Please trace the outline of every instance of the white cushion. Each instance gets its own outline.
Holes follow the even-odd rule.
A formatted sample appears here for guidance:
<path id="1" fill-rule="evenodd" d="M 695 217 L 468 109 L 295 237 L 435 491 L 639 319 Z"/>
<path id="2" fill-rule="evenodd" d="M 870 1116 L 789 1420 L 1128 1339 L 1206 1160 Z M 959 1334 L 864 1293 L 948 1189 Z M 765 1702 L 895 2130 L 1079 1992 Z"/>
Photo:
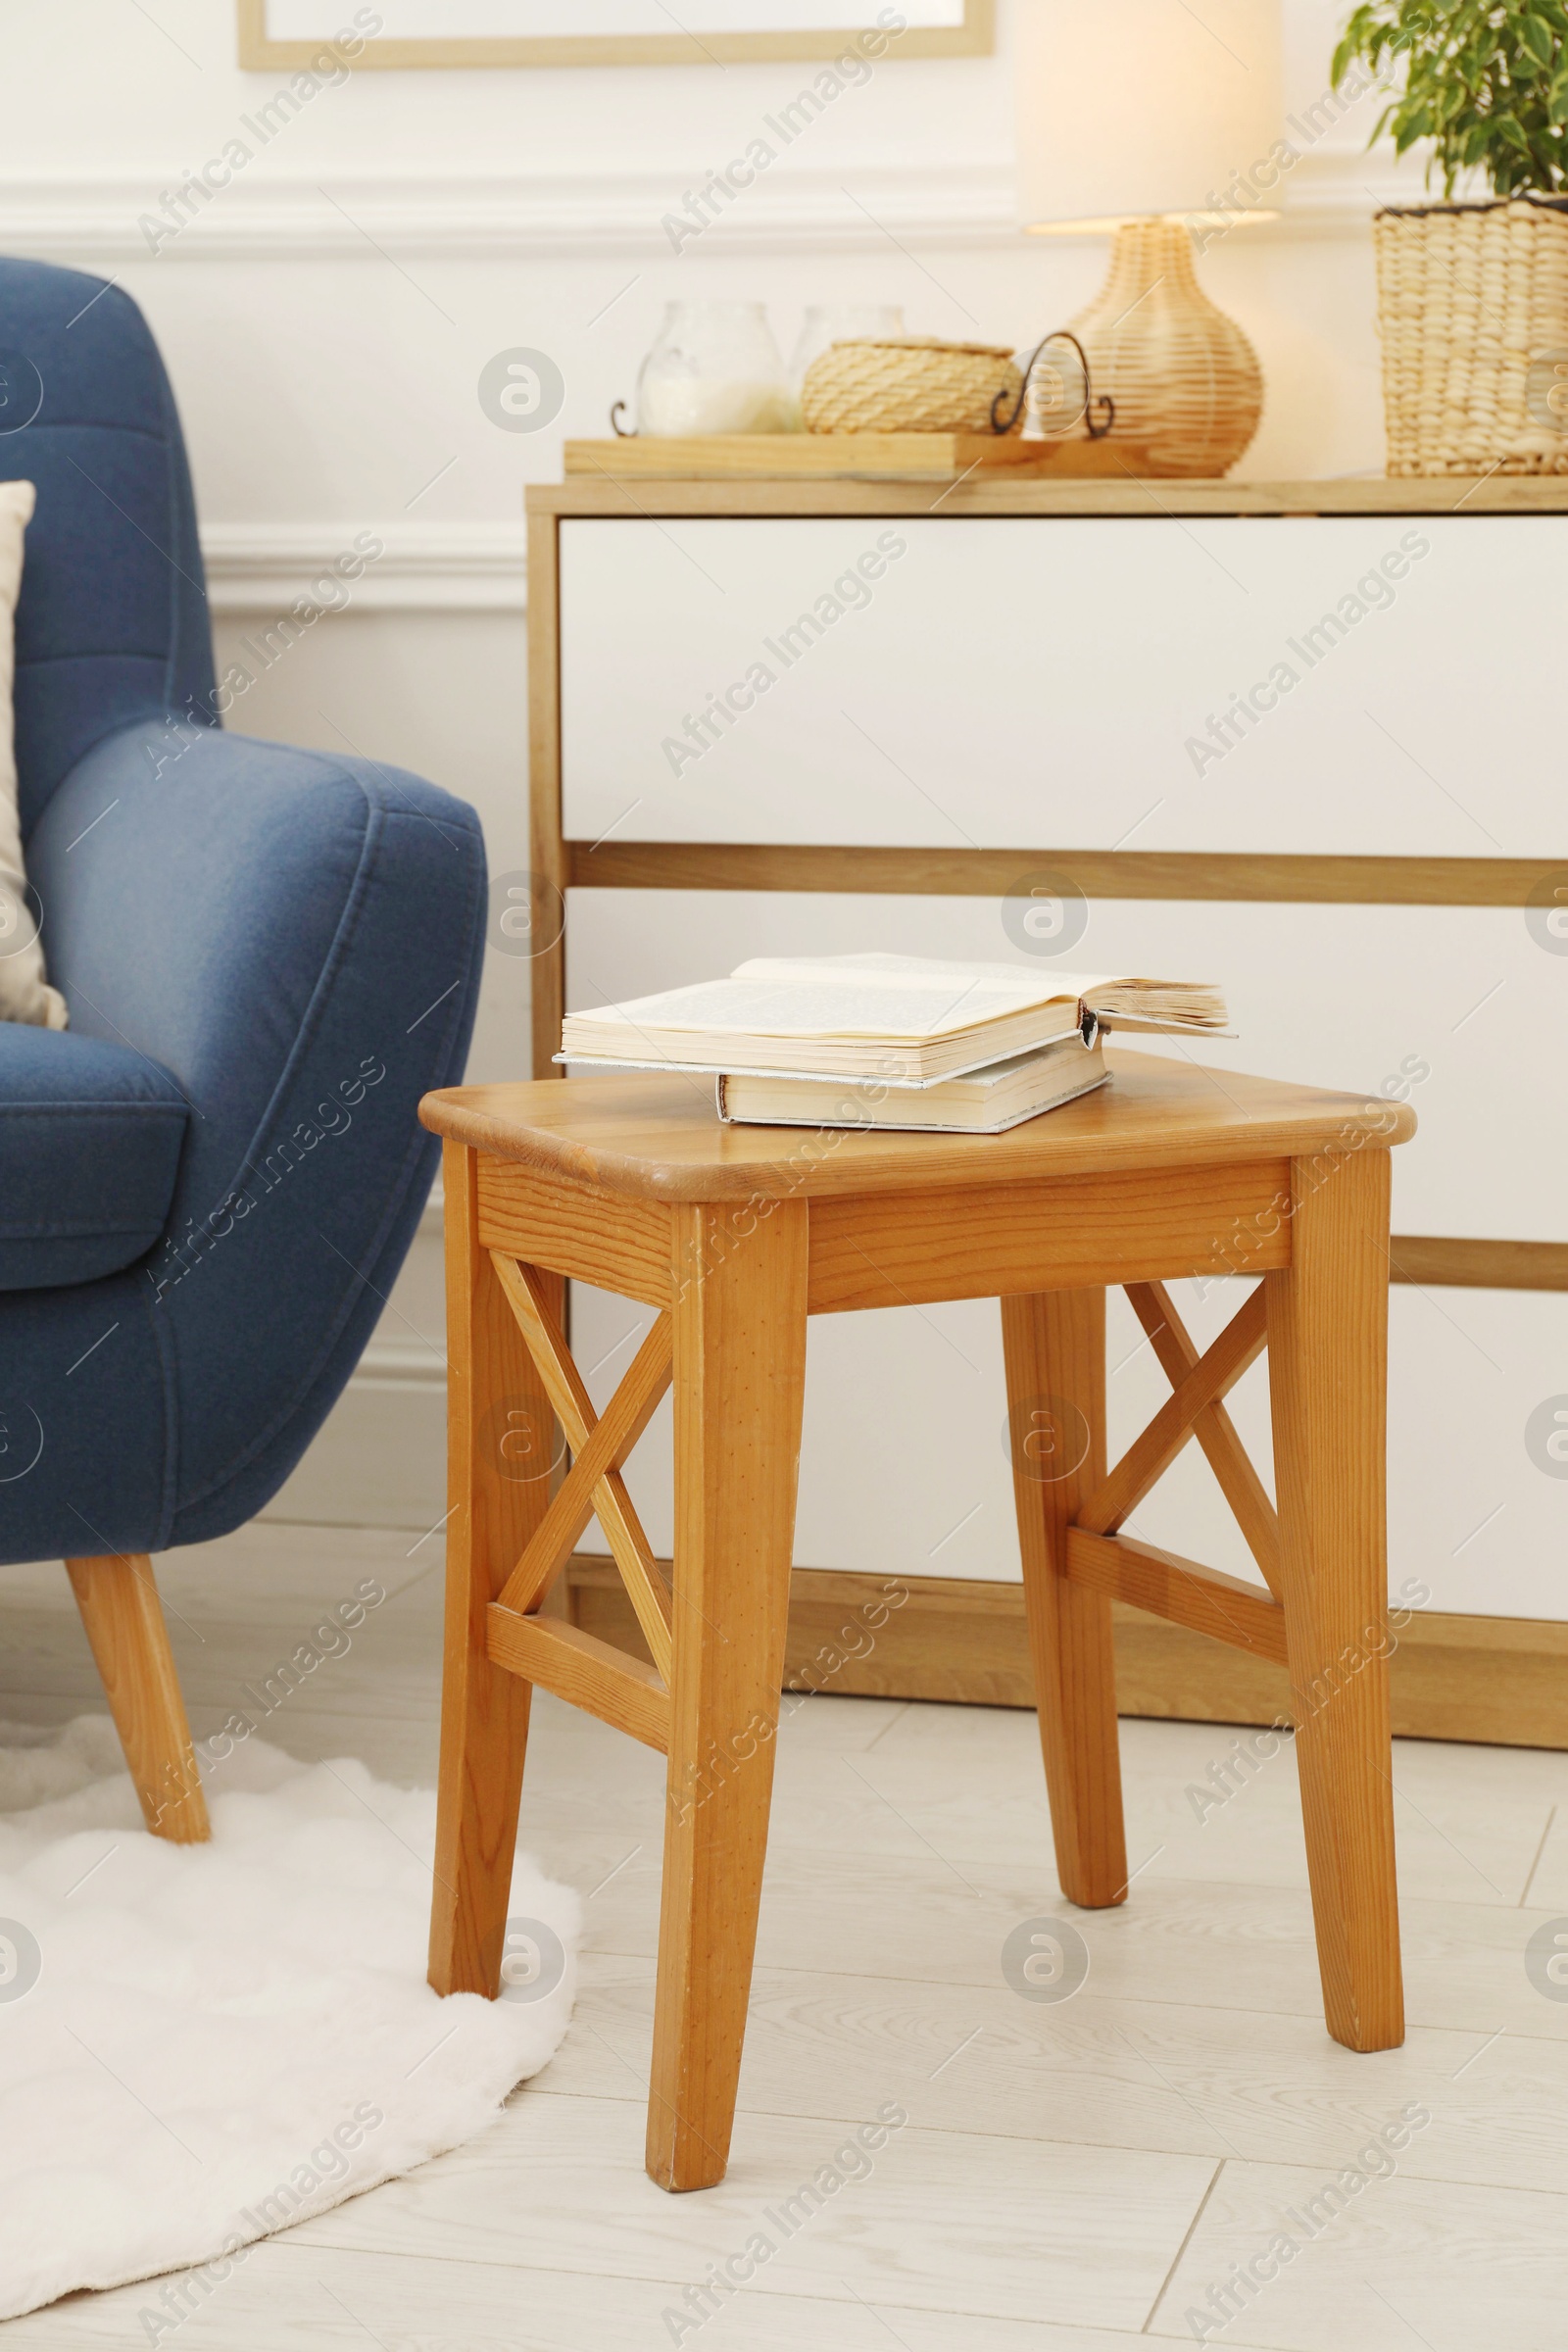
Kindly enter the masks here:
<path id="1" fill-rule="evenodd" d="M 0 1019 L 61 1029 L 67 1026 L 67 1007 L 59 992 L 47 985 L 43 954 L 32 907 L 27 901 L 18 807 L 18 782 L 14 750 L 13 687 L 14 677 L 14 622 L 23 570 L 24 528 L 34 510 L 35 490 L 30 481 L 0 482 Z"/>
<path id="2" fill-rule="evenodd" d="M 29 1021 L 37 1028 L 65 1028 L 67 1001 L 45 981 L 45 956 L 25 889 L 26 875 L 22 864 L 22 819 L 17 816 L 17 733 L 12 716 L 12 681 L 17 673 L 17 599 L 22 591 L 22 537 L 33 514 L 34 491 L 31 482 L 0 482 L 0 1021 Z"/>

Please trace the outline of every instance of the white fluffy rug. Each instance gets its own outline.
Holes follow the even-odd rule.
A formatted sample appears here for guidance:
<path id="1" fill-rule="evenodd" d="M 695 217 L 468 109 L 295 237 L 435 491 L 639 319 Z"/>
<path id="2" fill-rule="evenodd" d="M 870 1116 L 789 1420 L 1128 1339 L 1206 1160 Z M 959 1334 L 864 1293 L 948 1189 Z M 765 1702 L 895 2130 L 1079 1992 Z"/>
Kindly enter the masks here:
<path id="1" fill-rule="evenodd" d="M 439 1999 L 424 1984 L 435 1797 L 381 1785 L 354 1760 L 306 1767 L 253 1740 L 229 1757 L 209 1787 L 213 1843 L 180 1848 L 147 1836 L 110 1721 L 84 1716 L 60 1735 L 0 1724 L 0 2319 L 23 2313 L 65 2293 L 203 2264 L 411 2168 L 481 2131 L 510 2090 L 555 2052 L 569 2015 L 579 1898 L 519 1856 L 513 1881 L 510 1997 Z"/>

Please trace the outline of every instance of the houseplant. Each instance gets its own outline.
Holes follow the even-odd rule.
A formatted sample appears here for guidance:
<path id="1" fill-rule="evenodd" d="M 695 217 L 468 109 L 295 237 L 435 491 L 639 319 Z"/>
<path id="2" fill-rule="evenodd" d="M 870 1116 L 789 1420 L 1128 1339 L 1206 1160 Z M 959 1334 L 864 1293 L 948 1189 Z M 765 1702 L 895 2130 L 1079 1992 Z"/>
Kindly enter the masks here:
<path id="1" fill-rule="evenodd" d="M 1386 208 L 1375 219 L 1390 474 L 1568 472 L 1568 10 L 1556 0 L 1366 0 L 1351 13 L 1333 62 L 1336 82 L 1355 59 L 1380 72 L 1402 67 L 1402 77 L 1372 137 L 1391 131 L 1397 154 L 1429 144 L 1428 184 L 1441 170 L 1445 202 Z M 1456 186 L 1479 172 L 1492 197 L 1454 201 Z"/>

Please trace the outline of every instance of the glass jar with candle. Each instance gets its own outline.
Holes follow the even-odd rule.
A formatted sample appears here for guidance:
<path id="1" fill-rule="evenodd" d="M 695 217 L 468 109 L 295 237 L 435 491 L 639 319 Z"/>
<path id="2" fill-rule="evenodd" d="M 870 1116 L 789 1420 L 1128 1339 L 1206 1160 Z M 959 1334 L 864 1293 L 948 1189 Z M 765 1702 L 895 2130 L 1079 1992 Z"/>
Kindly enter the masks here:
<path id="1" fill-rule="evenodd" d="M 843 302 L 814 306 L 808 311 L 790 362 L 789 380 L 792 391 L 799 396 L 807 372 L 814 359 L 840 340 L 882 340 L 905 335 L 904 313 L 901 306 Z"/>
<path id="2" fill-rule="evenodd" d="M 762 303 L 736 301 L 684 301 L 667 304 L 660 333 L 639 373 L 637 395 L 639 434 L 657 437 L 774 433 L 799 429 L 799 414 Z"/>

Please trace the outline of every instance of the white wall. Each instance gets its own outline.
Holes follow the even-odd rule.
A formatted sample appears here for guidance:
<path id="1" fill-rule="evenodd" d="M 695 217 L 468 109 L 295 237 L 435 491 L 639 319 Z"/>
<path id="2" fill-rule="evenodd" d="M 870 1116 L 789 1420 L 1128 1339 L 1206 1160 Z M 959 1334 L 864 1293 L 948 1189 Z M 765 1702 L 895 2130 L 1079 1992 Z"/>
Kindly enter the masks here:
<path id="1" fill-rule="evenodd" d="M 1064 320 L 1099 283 L 1102 243 L 1023 241 L 1013 229 L 1008 0 L 995 59 L 881 64 L 866 87 L 849 89 L 722 220 L 675 254 L 661 219 L 810 77 L 802 67 L 364 74 L 319 92 L 177 236 L 148 235 L 166 191 L 239 135 L 287 75 L 240 74 L 229 0 L 52 0 L 0 19 L 0 73 L 12 97 L 0 176 L 0 246 L 116 275 L 143 306 L 163 345 L 182 407 L 214 573 L 220 662 L 291 601 L 312 569 L 368 527 L 387 546 L 345 612 L 324 621 L 256 682 L 229 723 L 306 743 L 358 748 L 424 772 L 479 806 L 497 869 L 524 862 L 522 487 L 559 474 L 561 436 L 600 433 L 612 399 L 627 395 L 665 300 L 741 293 L 767 301 L 786 351 L 808 303 L 839 297 L 901 301 L 912 329 L 1026 342 Z M 1232 233 L 1204 259 L 1204 282 L 1256 340 L 1269 381 L 1263 428 L 1243 468 L 1257 477 L 1377 470 L 1383 462 L 1368 216 L 1393 181 L 1384 157 L 1365 159 L 1366 102 L 1312 146 L 1289 183 L 1286 223 Z M 439 1278 L 431 1224 L 356 1388 L 278 1508 L 292 1513 L 421 1523 L 439 1515 Z M 549 352 L 566 381 L 561 417 L 537 436 L 502 432 L 482 413 L 475 388 L 486 361 L 518 345 Z M 526 966 L 492 959 L 471 1072 L 498 1077 L 525 1066 Z M 1285 0 L 1293 109 L 1321 96 L 1338 12 L 1332 0 Z"/>

